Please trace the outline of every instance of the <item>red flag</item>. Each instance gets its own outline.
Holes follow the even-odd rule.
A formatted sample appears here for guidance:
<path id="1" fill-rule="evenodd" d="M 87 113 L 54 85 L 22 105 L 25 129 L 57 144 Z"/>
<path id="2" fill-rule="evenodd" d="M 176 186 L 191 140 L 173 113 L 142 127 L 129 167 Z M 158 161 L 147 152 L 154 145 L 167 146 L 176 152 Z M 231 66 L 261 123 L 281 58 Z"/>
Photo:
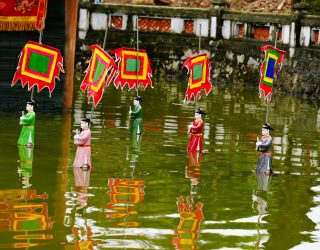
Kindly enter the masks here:
<path id="1" fill-rule="evenodd" d="M 38 10 L 36 24 L 35 26 L 37 30 L 41 30 L 44 29 L 46 16 L 47 12 L 47 0 L 39 0 L 38 6 Z"/>
<path id="2" fill-rule="evenodd" d="M 28 83 L 28 90 L 29 90 L 36 85 L 38 86 L 38 92 L 40 92 L 43 88 L 48 87 L 50 94 L 51 94 L 55 87 L 55 78 L 59 79 L 60 71 L 64 73 L 63 66 L 63 58 L 59 50 L 59 49 L 32 41 L 28 41 L 20 54 L 20 57 L 16 72 L 13 79 L 11 86 L 15 85 L 20 79 L 23 87 Z"/>
<path id="3" fill-rule="evenodd" d="M 119 86 L 123 89 L 127 83 L 130 91 L 134 86 L 137 90 L 141 84 L 145 89 L 149 84 L 152 88 L 152 81 L 151 79 L 152 75 L 152 71 L 149 59 L 145 50 L 141 50 L 137 51 L 136 49 L 128 48 L 121 48 L 111 51 L 112 54 L 115 54 L 118 67 L 117 73 L 114 81 L 114 85 L 118 88 Z"/>
<path id="4" fill-rule="evenodd" d="M 190 74 L 189 80 L 188 83 L 188 88 L 186 92 L 187 102 L 190 102 L 192 95 L 196 101 L 197 100 L 201 98 L 202 94 L 201 91 L 203 87 L 206 91 L 206 95 L 208 95 L 212 89 L 212 85 L 210 81 L 210 74 L 211 66 L 210 61 L 207 56 L 206 53 L 202 53 L 197 55 L 193 57 L 189 57 L 184 63 L 182 67 L 186 67 L 188 70 L 188 74 Z"/>
<path id="5" fill-rule="evenodd" d="M 0 1 L 0 30 L 11 31 L 40 30 L 44 28 L 44 22 L 46 17 L 47 7 L 47 0 L 8 0 L 4 1 Z"/>
<path id="6" fill-rule="evenodd" d="M 95 108 L 100 101 L 102 97 L 105 87 L 104 83 L 106 83 L 107 88 L 108 87 L 116 71 L 117 67 L 112 57 L 107 53 L 103 49 L 97 45 L 91 45 L 90 47 L 92 51 L 92 56 L 90 60 L 89 65 L 85 72 L 86 74 L 80 86 L 81 90 L 84 91 L 88 88 L 88 97 L 92 97 Z M 106 79 L 109 72 L 107 80 Z"/>
<path id="7" fill-rule="evenodd" d="M 259 86 L 259 91 L 260 99 L 263 95 L 265 99 L 269 101 L 271 100 L 272 90 L 275 75 L 281 70 L 282 63 L 285 55 L 286 55 L 286 51 L 280 50 L 272 46 L 268 45 L 267 45 L 260 48 L 261 52 L 265 52 L 265 58 L 260 69 L 260 74 L 261 76 Z"/>

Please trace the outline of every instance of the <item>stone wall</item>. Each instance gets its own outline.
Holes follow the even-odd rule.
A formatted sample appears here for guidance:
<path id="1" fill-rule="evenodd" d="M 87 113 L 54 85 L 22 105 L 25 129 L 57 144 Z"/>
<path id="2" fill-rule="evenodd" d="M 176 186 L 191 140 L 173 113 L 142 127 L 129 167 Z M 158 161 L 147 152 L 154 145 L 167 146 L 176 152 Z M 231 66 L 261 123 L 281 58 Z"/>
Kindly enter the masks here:
<path id="1" fill-rule="evenodd" d="M 218 47 L 217 51 L 211 54 L 211 58 L 213 69 L 212 77 L 218 83 L 232 84 L 242 86 L 258 88 L 259 78 L 260 80 L 259 71 L 260 67 L 263 60 L 264 54 L 259 51 L 261 44 L 256 44 L 239 41 L 224 41 L 222 45 Z M 306 48 L 294 48 L 291 57 L 287 56 L 284 61 L 284 64 L 274 84 L 274 92 L 280 92 L 298 96 L 305 98 L 319 99 L 320 91 L 320 70 L 319 65 L 320 51 Z M 286 50 L 286 48 L 282 47 L 280 48 Z"/>
<path id="2" fill-rule="evenodd" d="M 274 90 L 302 96 L 319 99 L 320 90 L 318 86 L 320 78 L 319 58 L 320 54 L 319 39 L 319 16 L 308 16 L 300 14 L 282 15 L 259 13 L 245 13 L 216 9 L 190 9 L 142 6 L 105 5 L 82 4 L 80 8 L 78 49 L 77 56 L 77 66 L 79 70 L 84 70 L 90 57 L 89 45 L 95 43 L 102 45 L 106 27 L 108 27 L 106 50 L 122 47 L 136 47 L 136 39 L 137 17 L 139 30 L 139 47 L 147 50 L 152 66 L 155 77 L 162 77 L 173 80 L 182 73 L 181 65 L 187 57 L 198 53 L 199 41 L 202 52 L 207 52 L 211 60 L 213 81 L 220 85 L 221 83 L 257 87 L 259 80 L 259 69 L 264 56 L 260 51 L 260 47 L 267 44 L 277 44 L 277 47 L 288 52 L 284 62 L 284 66 L 275 83 Z"/>

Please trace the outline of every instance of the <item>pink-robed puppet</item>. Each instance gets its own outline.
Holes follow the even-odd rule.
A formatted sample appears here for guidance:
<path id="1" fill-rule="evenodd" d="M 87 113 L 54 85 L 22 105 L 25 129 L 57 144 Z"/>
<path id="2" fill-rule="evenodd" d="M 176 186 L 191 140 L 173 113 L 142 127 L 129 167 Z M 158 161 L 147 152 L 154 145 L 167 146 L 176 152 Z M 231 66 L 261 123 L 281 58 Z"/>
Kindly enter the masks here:
<path id="1" fill-rule="evenodd" d="M 190 139 L 189 142 L 187 149 L 188 152 L 202 152 L 202 147 L 203 133 L 204 123 L 202 119 L 201 120 L 201 115 L 206 115 L 206 113 L 199 108 L 195 113 L 195 120 L 192 125 L 189 126 Z"/>
<path id="2" fill-rule="evenodd" d="M 86 170 L 91 167 L 91 142 L 90 144 L 91 138 L 91 133 L 89 128 L 90 120 L 91 119 L 85 118 L 81 120 L 81 130 L 80 135 L 78 132 L 74 137 L 74 144 L 78 145 L 77 146 L 77 148 L 76 155 L 74 161 L 73 166 L 79 168 L 83 168 Z"/>

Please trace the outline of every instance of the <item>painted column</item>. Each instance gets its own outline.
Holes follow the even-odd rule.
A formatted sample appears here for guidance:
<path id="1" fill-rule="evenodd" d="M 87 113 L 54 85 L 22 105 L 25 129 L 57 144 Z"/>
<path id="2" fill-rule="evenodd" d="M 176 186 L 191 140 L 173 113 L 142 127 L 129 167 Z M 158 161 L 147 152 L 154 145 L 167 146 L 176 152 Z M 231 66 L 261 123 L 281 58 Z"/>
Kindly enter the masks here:
<path id="1" fill-rule="evenodd" d="M 296 45 L 296 34 L 295 29 L 296 25 L 295 22 L 293 22 L 291 23 L 290 36 L 290 41 L 289 43 L 290 47 L 295 47 Z"/>
<path id="2" fill-rule="evenodd" d="M 307 26 L 303 26 L 301 27 L 300 38 L 300 45 L 306 47 L 308 47 L 310 43 L 311 37 L 311 27 Z"/>
<path id="3" fill-rule="evenodd" d="M 211 19 L 211 24 L 210 37 L 215 38 L 217 38 L 217 18 L 216 16 L 212 16 Z"/>
<path id="4" fill-rule="evenodd" d="M 66 73 L 64 87 L 64 110 L 70 111 L 72 109 L 73 93 L 74 69 L 75 54 L 76 40 L 77 23 L 78 9 L 78 0 L 65 0 L 65 16 L 66 38 L 64 58 L 65 60 L 65 71 Z"/>
<path id="5" fill-rule="evenodd" d="M 290 25 L 288 24 L 286 24 L 282 26 L 282 43 L 285 44 L 289 44 L 290 40 Z"/>
<path id="6" fill-rule="evenodd" d="M 91 26 L 92 30 L 106 30 L 107 24 L 107 15 L 104 13 L 92 13 L 91 16 Z"/>
<path id="7" fill-rule="evenodd" d="M 225 20 L 223 21 L 222 32 L 222 37 L 227 40 L 230 39 L 231 35 L 231 21 L 229 20 Z"/>

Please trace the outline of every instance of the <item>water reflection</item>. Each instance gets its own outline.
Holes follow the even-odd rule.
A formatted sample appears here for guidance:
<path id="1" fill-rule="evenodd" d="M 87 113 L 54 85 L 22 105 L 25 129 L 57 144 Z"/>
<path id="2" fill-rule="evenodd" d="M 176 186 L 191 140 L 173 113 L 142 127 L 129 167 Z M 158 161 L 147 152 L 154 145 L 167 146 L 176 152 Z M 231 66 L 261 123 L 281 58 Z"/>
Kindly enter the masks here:
<path id="1" fill-rule="evenodd" d="M 134 180 L 114 178 L 109 178 L 108 181 L 109 190 L 108 193 L 110 198 L 110 202 L 105 205 L 108 209 L 106 218 L 111 220 L 114 226 L 127 227 L 136 227 L 141 224 L 137 221 L 130 221 L 129 215 L 135 215 L 138 213 L 135 209 L 134 204 L 140 203 L 144 201 L 144 181 L 140 180 Z"/>
<path id="2" fill-rule="evenodd" d="M 142 135 L 137 135 L 133 133 L 131 133 L 130 136 L 130 152 L 127 152 L 127 160 L 131 161 L 130 162 L 130 167 L 135 168 L 139 158 L 139 156 L 141 149 L 142 139 Z M 134 173 L 130 174 L 133 175 L 133 174 Z M 134 169 L 133 170 L 134 172 Z"/>
<path id="3" fill-rule="evenodd" d="M 69 241 L 73 241 L 74 245 L 77 249 L 93 249 L 94 243 L 93 239 L 91 239 L 92 234 L 92 230 L 90 225 L 86 217 L 86 210 L 88 199 L 88 188 L 90 184 L 90 179 L 91 169 L 85 169 L 74 167 L 74 195 L 76 196 L 77 204 L 73 207 L 70 218 L 73 221 L 71 222 L 72 228 L 72 237 L 69 237 Z"/>
<path id="4" fill-rule="evenodd" d="M 310 233 L 312 242 L 301 242 L 297 247 L 292 249 L 319 249 L 320 247 L 320 184 L 319 186 L 320 179 L 318 178 L 316 183 L 314 184 L 316 185 L 311 188 L 311 191 L 315 192 L 315 197 L 314 195 L 313 200 L 314 206 L 309 209 L 311 210 L 307 212 L 307 217 L 315 223 L 314 231 Z"/>
<path id="5" fill-rule="evenodd" d="M 2 244 L 1 243 L 0 248 L 26 248 L 38 246 L 43 246 L 48 244 L 42 241 L 50 240 L 54 237 L 46 231 L 50 230 L 54 224 L 48 214 L 48 205 L 44 202 L 49 196 L 45 193 L 39 195 L 35 189 L 9 189 L 0 191 L 0 231 L 9 231 L 14 233 L 12 237 L 5 239 L 10 243 Z M 39 200 L 43 202 L 39 204 Z"/>
<path id="6" fill-rule="evenodd" d="M 268 203 L 267 197 L 272 176 L 272 175 L 267 174 L 263 173 L 256 173 L 256 187 L 253 191 L 252 196 L 253 207 L 257 212 L 259 215 L 257 219 L 257 233 L 258 233 L 256 241 L 254 245 L 255 245 L 256 249 L 258 249 L 262 246 L 261 241 L 261 235 L 260 230 L 262 225 L 261 221 L 264 216 L 268 215 L 268 213 L 267 206 L 268 208 L 267 201 Z"/>
<path id="7" fill-rule="evenodd" d="M 28 188 L 32 186 L 32 185 L 30 182 L 30 178 L 32 177 L 32 173 L 33 155 L 34 147 L 27 147 L 23 145 L 18 145 L 18 147 L 20 162 L 18 169 L 18 173 L 22 180 L 22 188 Z"/>
<path id="8" fill-rule="evenodd" d="M 197 241 L 199 235 L 201 222 L 204 218 L 202 211 L 203 203 L 199 202 L 195 204 L 193 199 L 190 197 L 185 198 L 181 196 L 181 197 L 177 198 L 177 204 L 178 210 L 180 217 L 180 221 L 176 231 L 174 232 L 178 235 L 172 241 L 175 249 L 196 249 Z"/>
<path id="9" fill-rule="evenodd" d="M 258 188 L 258 182 L 252 174 L 257 158 L 254 148 L 257 135 L 249 135 L 254 131 L 260 131 L 259 124 L 265 117 L 264 108 L 254 91 L 219 87 L 219 91 L 201 100 L 201 105 L 210 115 L 205 119 L 204 146 L 210 153 L 189 157 L 189 164 L 185 151 L 187 143 L 187 123 L 192 120 L 194 105 L 185 106 L 171 104 L 183 102 L 184 94 L 180 84 L 161 83 L 153 92 L 148 92 L 148 99 L 143 108 L 144 132 L 142 140 L 129 141 L 127 125 L 128 107 L 131 103 L 134 92 L 118 92 L 108 89 L 106 96 L 95 111 L 92 135 L 92 161 L 96 167 L 90 173 L 90 187 L 78 190 L 72 165 L 76 149 L 70 132 L 76 128 L 87 107 L 87 97 L 77 92 L 74 112 L 69 121 L 58 117 L 39 115 L 37 122 L 48 129 L 38 130 L 39 147 L 35 148 L 32 177 L 28 180 L 38 191 L 50 193 L 49 212 L 55 222 L 52 231 L 35 231 L 55 237 L 42 249 L 75 249 L 74 244 L 82 239 L 94 248 L 117 249 L 172 249 L 172 238 L 183 241 L 188 237 L 174 232 L 179 226 L 183 215 L 176 206 L 176 197 L 183 197 L 184 204 L 192 204 L 195 212 L 198 202 L 202 202 L 205 219 L 199 221 L 201 225 L 200 230 L 191 245 L 199 249 L 250 249 L 256 241 L 260 248 L 273 249 L 287 249 L 313 242 L 319 242 L 319 192 L 312 189 L 319 186 L 319 127 L 318 108 L 304 100 L 275 95 L 270 107 L 270 122 L 277 130 L 272 134 L 274 147 L 273 162 L 275 170 L 284 173 L 273 177 L 268 189 Z M 4 141 L 0 154 L 2 177 L 1 188 L 21 189 L 21 181 L 17 181 L 16 164 L 17 154 L 16 137 L 18 137 L 16 115 L 6 113 L 0 117 L 4 121 L 1 137 Z M 2 245 L 17 243 L 11 231 L 1 231 L 0 240 Z M 117 187 L 113 195 L 108 183 L 109 178 L 117 179 L 126 183 Z M 141 181 L 142 195 L 133 195 L 135 183 Z M 67 125 L 62 131 L 63 137 L 57 136 L 59 124 Z M 78 232 L 72 231 L 73 225 L 79 225 Z M 248 186 L 251 176 L 255 187 Z M 265 213 L 259 221 L 257 234 L 257 224 L 259 215 Z M 201 162 L 201 166 L 190 162 Z M 137 147 L 131 143 L 137 141 Z M 120 200 L 123 195 L 128 198 Z M 86 222 L 88 227 L 82 227 Z"/>
<path id="10" fill-rule="evenodd" d="M 190 179 L 191 184 L 191 188 L 190 195 L 197 194 L 196 188 L 199 182 L 200 174 L 200 165 L 202 153 L 198 152 L 188 152 L 188 159 L 189 163 L 185 171 L 185 177 L 189 179 Z"/>
<path id="11" fill-rule="evenodd" d="M 76 195 L 78 203 L 78 208 L 84 208 L 87 206 L 88 194 L 87 195 L 89 185 L 90 183 L 91 168 L 89 169 L 84 170 L 80 168 L 73 168 L 74 172 L 75 183 L 74 187 L 74 191 Z"/>
<path id="12" fill-rule="evenodd" d="M 200 171 L 200 165 L 202 153 L 198 151 L 199 152 L 188 152 L 188 165 L 185 171 L 185 177 L 190 179 L 190 194 L 184 198 L 183 196 L 177 197 L 177 205 L 180 218 L 179 224 L 175 232 L 177 237 L 173 238 L 172 242 L 175 249 L 197 249 L 197 240 L 199 236 L 201 221 L 205 219 L 202 211 L 203 203 L 199 201 L 195 202 L 198 197 L 197 188 L 198 183 L 199 185 Z"/>
<path id="13" fill-rule="evenodd" d="M 135 245 L 135 243 L 127 238 L 128 228 L 130 228 L 134 231 L 141 226 L 138 217 L 138 205 L 144 201 L 145 193 L 145 181 L 135 177 L 135 172 L 139 158 L 142 140 L 142 135 L 134 133 L 130 133 L 130 148 L 127 152 L 126 160 L 129 161 L 129 167 L 124 168 L 126 173 L 130 171 L 129 178 L 108 178 L 108 185 L 109 189 L 108 193 L 110 201 L 105 205 L 107 209 L 106 212 L 106 218 L 111 227 L 108 228 L 109 234 L 114 236 L 119 234 L 123 228 L 123 239 L 108 239 L 110 240 L 108 245 L 114 248 L 120 245 L 128 247 Z M 124 174 L 128 176 L 125 172 Z"/>
<path id="14" fill-rule="evenodd" d="M 19 159 L 18 173 L 21 178 L 22 189 L 12 189 L 0 190 L 0 231 L 4 232 L 12 232 L 9 237 L 4 237 L 7 243 L 1 243 L 0 248 L 25 248 L 48 245 L 45 241 L 53 240 L 53 235 L 49 234 L 48 230 L 52 230 L 53 222 L 48 212 L 48 205 L 44 201 L 48 199 L 48 194 L 46 193 L 38 194 L 36 189 L 31 187 L 30 179 L 32 175 L 33 159 L 34 147 L 27 147 L 23 145 L 18 145 Z"/>
<path id="15" fill-rule="evenodd" d="M 256 174 L 256 188 L 253 192 L 252 197 L 252 199 L 257 210 L 259 214 L 260 215 L 264 215 L 268 213 L 267 210 L 267 196 L 272 175 L 268 175 L 263 173 L 264 174 Z"/>

